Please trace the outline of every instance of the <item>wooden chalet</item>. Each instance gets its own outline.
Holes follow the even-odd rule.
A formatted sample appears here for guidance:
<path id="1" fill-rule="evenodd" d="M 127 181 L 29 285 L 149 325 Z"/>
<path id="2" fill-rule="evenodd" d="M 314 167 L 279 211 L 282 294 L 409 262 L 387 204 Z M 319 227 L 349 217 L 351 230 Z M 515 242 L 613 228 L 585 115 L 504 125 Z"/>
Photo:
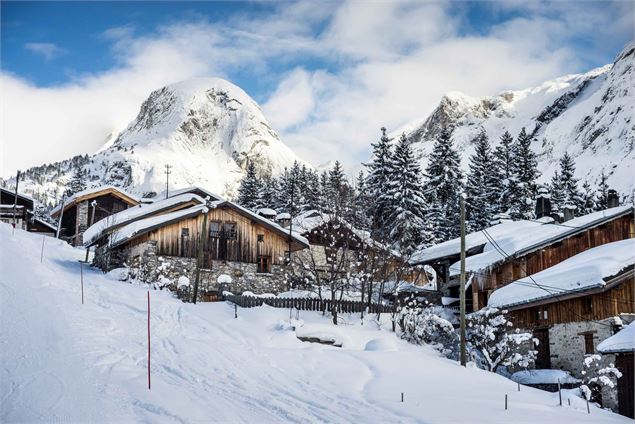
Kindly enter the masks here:
<path id="1" fill-rule="evenodd" d="M 509 318 L 515 327 L 532 331 L 538 341 L 536 367 L 565 369 L 578 378 L 582 377 L 584 359 L 587 355 L 596 354 L 598 344 L 609 337 L 625 322 L 629 322 L 635 318 L 635 276 L 634 265 L 635 239 L 631 238 L 594 247 L 571 257 L 550 268 L 512 282 L 494 291 L 489 298 L 488 306 L 507 309 Z M 607 390 L 598 401 L 614 409 L 616 404 L 615 393 Z"/>
<path id="2" fill-rule="evenodd" d="M 139 205 L 140 201 L 136 196 L 129 194 L 114 186 L 102 186 L 78 192 L 67 199 L 51 211 L 51 217 L 57 220 L 61 220 L 59 237 L 76 246 L 83 244 L 83 233 L 91 225 L 109 216 L 133 206 Z"/>
<path id="3" fill-rule="evenodd" d="M 18 193 L 16 198 L 16 192 L 4 188 L 0 188 L 0 222 L 5 222 L 27 231 L 31 232 L 40 233 L 51 236 L 55 234 L 56 227 L 40 219 L 35 216 L 35 207 L 36 203 L 34 199 L 23 194 Z"/>
<path id="4" fill-rule="evenodd" d="M 217 290 L 222 275 L 229 275 L 233 282 L 230 287 L 234 291 L 250 290 L 255 292 L 282 291 L 287 286 L 284 271 L 289 253 L 309 247 L 307 240 L 295 233 L 283 228 L 271 221 L 228 201 L 220 200 L 202 203 L 200 196 L 189 195 L 194 200 L 198 199 L 198 203 L 184 208 L 185 203 L 172 205 L 173 209 L 162 208 L 159 202 L 143 206 L 139 210 L 149 209 L 150 213 L 142 216 L 134 210 L 121 213 L 113 217 L 117 225 L 105 227 L 100 233 L 90 228 L 87 232 L 91 237 L 89 244 L 96 246 L 95 263 L 104 269 L 110 269 L 124 265 L 135 269 L 141 279 L 153 282 L 166 277 L 176 281 L 183 276 L 194 282 L 198 253 L 201 246 L 202 260 L 200 264 L 202 293 Z M 130 215 L 127 220 L 119 218 L 126 214 Z M 167 207 L 172 198 L 163 201 Z M 183 199 L 188 195 L 178 195 Z"/>
<path id="5" fill-rule="evenodd" d="M 349 223 L 341 219 L 334 219 L 329 215 L 315 210 L 311 210 L 294 217 L 292 221 L 292 229 L 308 239 L 312 256 L 309 261 L 316 267 L 318 271 L 328 272 L 330 267 L 326 260 L 326 253 L 328 249 L 339 248 L 344 248 L 348 250 L 351 262 L 372 262 L 372 266 L 377 274 L 374 279 L 396 280 L 426 284 L 427 278 L 412 268 L 386 246 L 373 239 L 369 232 L 358 229 Z M 286 225 L 290 225 L 288 214 L 280 214 L 275 218 Z M 308 250 L 302 254 L 309 254 Z M 341 271 L 347 273 L 348 269 Z"/>
<path id="6" fill-rule="evenodd" d="M 633 208 L 629 206 L 619 206 L 572 219 L 563 223 L 558 223 L 547 217 L 537 220 L 506 221 L 478 232 L 471 233 L 466 236 L 467 305 L 468 311 L 478 310 L 486 306 L 490 294 L 495 290 L 511 282 L 551 267 L 585 250 L 611 242 L 632 238 L 635 230 L 633 222 Z M 445 296 L 459 298 L 460 250 L 460 239 L 456 238 L 415 253 L 410 261 L 411 265 L 429 265 L 435 269 L 439 288 Z"/>
<path id="7" fill-rule="evenodd" d="M 615 355 L 615 366 L 621 371 L 622 377 L 617 381 L 618 403 L 618 407 L 617 412 L 629 418 L 635 418 L 635 410 L 634 405 L 635 397 L 634 382 L 635 372 L 634 368 L 635 358 L 635 321 L 598 345 L 598 351 L 603 355 Z"/>

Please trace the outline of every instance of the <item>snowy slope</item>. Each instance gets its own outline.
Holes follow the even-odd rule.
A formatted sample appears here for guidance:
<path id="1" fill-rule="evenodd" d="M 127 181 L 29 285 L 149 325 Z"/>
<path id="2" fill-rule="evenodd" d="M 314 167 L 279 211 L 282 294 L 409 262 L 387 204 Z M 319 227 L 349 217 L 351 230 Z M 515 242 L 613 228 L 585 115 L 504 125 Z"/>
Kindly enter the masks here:
<path id="1" fill-rule="evenodd" d="M 184 304 L 165 291 L 151 291 L 152 390 L 147 390 L 146 369 L 146 287 L 111 280 L 95 270 L 84 270 L 84 306 L 81 301 L 78 259 L 84 254 L 57 240 L 45 238 L 44 262 L 40 263 L 41 236 L 17 230 L 14 235 L 6 224 L 0 224 L 0 344 L 0 422 L 64 421 L 69 422 L 299 422 L 455 423 L 459 422 L 518 423 L 626 423 L 630 420 L 592 406 L 590 416 L 580 398 L 572 397 L 570 406 L 559 407 L 557 395 L 525 387 L 517 393 L 516 383 L 496 375 L 472 368 L 462 369 L 457 363 L 441 358 L 430 349 L 407 344 L 369 321 L 360 327 L 358 320 L 345 314 L 346 325 L 334 328 L 318 313 L 301 312 L 303 334 L 319 334 L 342 341 L 343 348 L 300 342 L 286 321 L 290 311 L 270 308 L 238 309 L 239 319 L 234 319 L 234 307 L 225 303 Z M 509 411 L 504 410 L 504 395 L 509 394 Z"/>
<path id="2" fill-rule="evenodd" d="M 444 126 L 454 128 L 453 138 L 456 148 L 462 153 L 463 167 L 467 170 L 468 158 L 473 152 L 472 139 L 484 128 L 493 144 L 497 145 L 502 134 L 506 129 L 515 137 L 523 126 L 534 135 L 533 149 L 539 154 L 539 168 L 543 174 L 542 181 L 551 178 L 561 156 L 567 151 L 576 159 L 578 178 L 587 179 L 593 184 L 602 170 L 610 175 L 609 184 L 624 194 L 635 188 L 635 92 L 633 85 L 635 55 L 635 42 L 631 42 L 617 56 L 614 63 L 583 74 L 567 75 L 524 90 L 503 92 L 496 96 L 476 98 L 457 92 L 448 93 L 441 100 L 439 105 L 429 117 L 412 122 L 393 132 L 391 136 L 395 138 L 405 132 L 421 154 L 424 167 L 435 138 Z"/>
<path id="3" fill-rule="evenodd" d="M 248 160 L 255 162 L 259 173 L 279 175 L 295 161 L 305 164 L 280 139 L 268 123 L 257 104 L 243 90 L 227 81 L 215 77 L 189 80 L 167 86 L 153 92 L 142 104 L 138 115 L 115 139 L 111 139 L 82 166 L 88 174 L 89 185 L 112 184 L 140 195 L 152 192 L 159 193 L 165 189 L 165 165 L 171 165 L 170 189 L 196 185 L 230 198 L 244 175 Z M 64 186 L 72 175 L 72 167 L 64 162 L 51 168 L 34 169 L 21 184 L 25 193 L 44 193 L 49 200 L 60 196 Z M 11 185 L 15 182 L 10 178 L 7 185 Z"/>

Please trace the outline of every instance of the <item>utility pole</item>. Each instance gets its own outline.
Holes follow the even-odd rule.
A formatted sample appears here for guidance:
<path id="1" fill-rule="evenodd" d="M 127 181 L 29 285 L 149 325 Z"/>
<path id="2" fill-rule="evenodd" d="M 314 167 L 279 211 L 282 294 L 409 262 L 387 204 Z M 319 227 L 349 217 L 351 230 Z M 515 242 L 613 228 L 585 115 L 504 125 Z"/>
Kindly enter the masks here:
<path id="1" fill-rule="evenodd" d="M 58 220 L 58 224 L 56 234 L 56 238 L 58 238 L 59 240 L 61 227 L 62 223 L 62 220 L 64 212 L 65 197 L 63 194 L 62 198 L 60 214 L 60 216 Z"/>
<path id="2" fill-rule="evenodd" d="M 205 240 L 207 239 L 207 222 L 209 210 L 205 209 L 203 217 L 202 230 L 198 246 L 197 262 L 196 269 L 194 286 L 193 291 L 193 303 L 196 304 L 197 299 L 200 276 L 200 269 L 202 266 L 204 251 Z M 210 199 L 206 199 L 206 206 L 208 203 Z"/>
<path id="3" fill-rule="evenodd" d="M 465 284 L 465 259 L 466 255 L 465 250 L 466 245 L 465 242 L 465 199 L 464 194 L 460 194 L 460 245 L 461 249 L 460 258 L 460 362 L 462 366 L 466 367 L 466 307 Z"/>
<path id="4" fill-rule="evenodd" d="M 17 226 L 16 212 L 17 206 L 18 192 L 18 188 L 20 177 L 20 172 L 18 169 L 16 177 L 15 196 L 14 195 L 13 215 L 13 221 L 14 229 L 16 225 Z"/>
<path id="5" fill-rule="evenodd" d="M 165 167 L 166 181 L 166 199 L 168 198 L 169 186 L 169 176 L 171 173 L 170 168 L 171 170 L 172 166 L 168 164 L 166 164 Z"/>

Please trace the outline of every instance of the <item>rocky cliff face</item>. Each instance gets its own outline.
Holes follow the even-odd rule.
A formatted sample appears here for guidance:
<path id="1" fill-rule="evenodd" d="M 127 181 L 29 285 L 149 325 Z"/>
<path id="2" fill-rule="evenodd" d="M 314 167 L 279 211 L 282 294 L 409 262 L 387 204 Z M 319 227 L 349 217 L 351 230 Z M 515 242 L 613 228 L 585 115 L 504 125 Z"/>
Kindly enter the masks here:
<path id="1" fill-rule="evenodd" d="M 80 162 L 85 173 L 88 186 L 112 184 L 141 195 L 165 190 L 165 165 L 170 165 L 170 188 L 198 185 L 222 195 L 231 196 L 244 174 L 249 161 L 255 162 L 260 173 L 277 175 L 296 161 L 303 163 L 279 138 L 275 131 L 270 127 L 257 104 L 240 88 L 222 79 L 206 78 L 190 80 L 167 86 L 153 92 L 143 103 L 137 116 L 124 131 L 112 137 L 100 151 L 85 159 L 63 161 L 50 166 L 35 167 L 27 171 L 25 180 L 20 183 L 22 189 L 47 203 L 54 203 L 59 198 L 72 174 L 73 166 Z"/>
<path id="2" fill-rule="evenodd" d="M 452 128 L 455 145 L 463 155 L 463 165 L 467 170 L 468 158 L 473 152 L 472 140 L 478 132 L 484 129 L 495 146 L 504 130 L 508 130 L 515 136 L 523 126 L 534 136 L 533 148 L 539 155 L 539 167 L 543 174 L 542 179 L 546 181 L 551 177 L 560 157 L 567 151 L 576 159 L 578 177 L 594 183 L 602 170 L 610 174 L 609 183 L 623 193 L 630 192 L 635 186 L 635 153 L 635 89 L 633 85 L 633 70 L 635 62 L 635 43 L 630 43 L 616 58 L 614 63 L 583 74 L 567 75 L 529 89 L 505 92 L 493 97 L 474 98 L 461 93 L 451 92 L 442 98 L 437 108 L 426 118 L 412 123 L 394 132 L 394 138 L 404 132 L 421 154 L 424 167 L 435 138 L 444 126 Z"/>

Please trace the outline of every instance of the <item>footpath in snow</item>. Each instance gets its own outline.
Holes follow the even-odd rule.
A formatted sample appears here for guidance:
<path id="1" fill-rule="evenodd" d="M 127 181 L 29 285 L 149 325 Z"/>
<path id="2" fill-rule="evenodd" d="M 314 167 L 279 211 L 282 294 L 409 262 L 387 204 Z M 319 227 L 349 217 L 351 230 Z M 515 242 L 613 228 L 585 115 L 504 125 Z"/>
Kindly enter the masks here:
<path id="1" fill-rule="evenodd" d="M 398 339 L 387 324 L 382 328 L 370 320 L 361 325 L 358 316 L 344 315 L 345 324 L 335 327 L 319 313 L 300 311 L 300 322 L 289 321 L 289 310 L 268 308 L 238 309 L 238 319 L 234 319 L 234 306 L 227 303 L 184 304 L 167 291 L 151 291 L 152 390 L 147 389 L 147 287 L 111 280 L 97 270 L 84 268 L 84 302 L 82 306 L 79 264 L 85 253 L 55 239 L 45 238 L 44 259 L 40 264 L 41 236 L 16 230 L 14 235 L 8 225 L 0 223 L 0 422 L 68 421 L 73 422 L 259 422 L 494 423 L 615 423 L 632 421 L 592 405 L 590 416 L 582 399 L 571 396 L 571 406 L 558 406 L 558 395 L 524 387 L 518 393 L 516 383 L 499 376 L 473 368 L 463 368 L 426 347 L 413 346 Z M 340 347 L 300 341 L 297 336 L 333 339 Z M 504 409 L 505 394 L 509 396 L 509 410 Z M 302 325 L 296 334 L 291 324 Z"/>

